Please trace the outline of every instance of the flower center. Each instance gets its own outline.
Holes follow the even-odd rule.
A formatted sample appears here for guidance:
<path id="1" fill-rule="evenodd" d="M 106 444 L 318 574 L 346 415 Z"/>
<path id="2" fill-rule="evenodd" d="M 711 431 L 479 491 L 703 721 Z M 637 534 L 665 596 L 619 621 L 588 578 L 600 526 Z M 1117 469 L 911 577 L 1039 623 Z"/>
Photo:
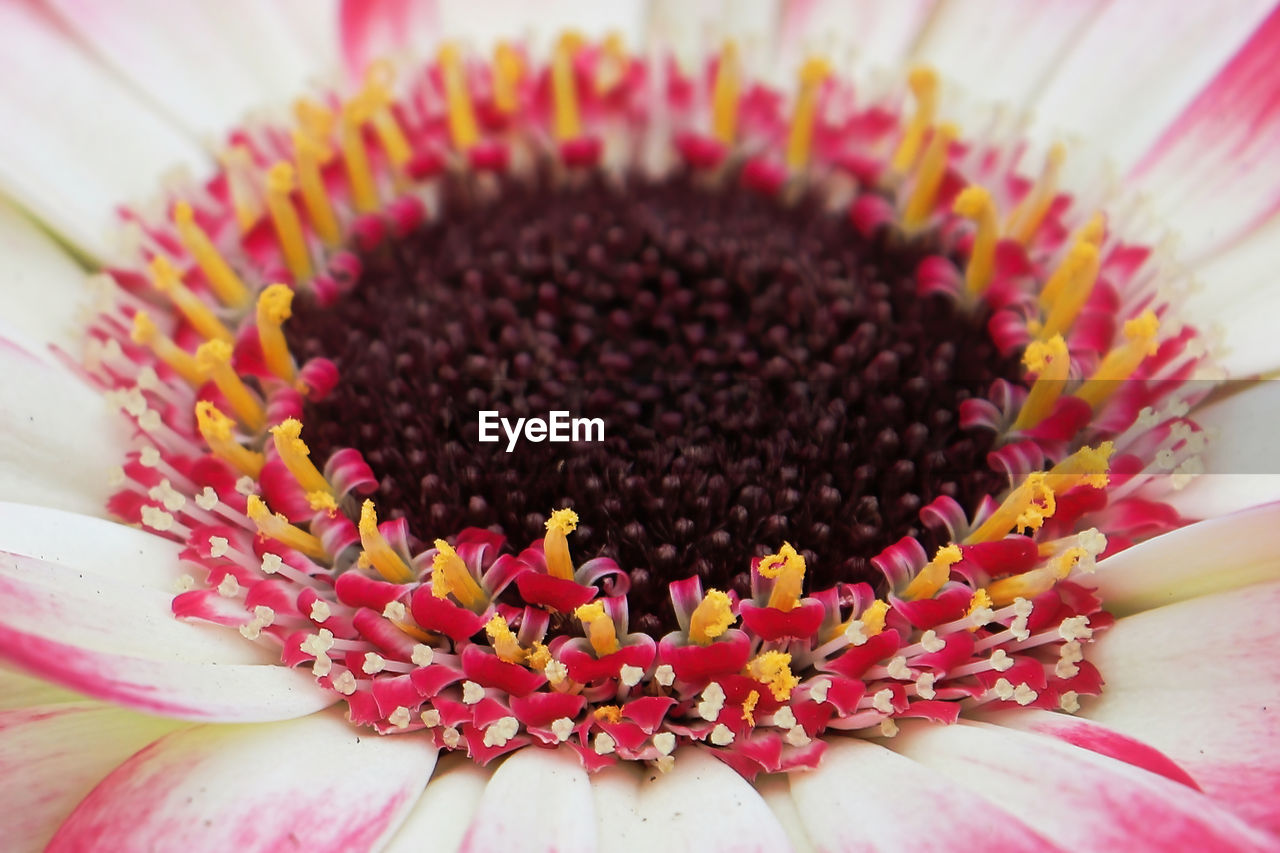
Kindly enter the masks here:
<path id="1" fill-rule="evenodd" d="M 712 191 L 683 174 L 652 183 L 636 176 L 623 190 L 597 175 L 570 187 L 543 174 L 533 182 L 505 180 L 498 200 L 477 203 L 474 187 L 461 179 L 447 184 L 437 219 L 367 255 L 358 286 L 329 307 L 299 299 L 287 330 L 293 351 L 336 360 L 344 381 L 304 413 L 310 443 L 320 459 L 343 447 L 359 448 L 381 482 L 375 498 L 384 517 L 404 516 L 419 535 L 451 535 L 468 526 L 489 527 L 522 544 L 541 539 L 550 507 L 572 507 L 580 517 L 573 544 L 581 557 L 608 556 L 629 571 L 632 624 L 656 635 L 676 627 L 666 584 L 696 573 L 706 585 L 750 595 L 750 562 L 791 539 L 801 547 L 817 587 L 884 579 L 867 561 L 904 536 L 917 536 L 930 552 L 941 544 L 919 523 L 919 509 L 941 494 L 969 509 L 1007 485 L 1007 476 L 985 465 L 994 434 L 958 428 L 958 402 L 984 393 L 995 378 L 1017 379 L 1018 361 L 996 355 L 983 316 L 960 312 L 952 299 L 918 297 L 914 269 L 938 245 L 935 237 L 867 239 L 812 192 L 787 205 L 731 181 Z M 603 421 L 604 441 L 564 443 L 481 439 L 480 412 L 493 411 L 512 423 L 558 410 Z"/>

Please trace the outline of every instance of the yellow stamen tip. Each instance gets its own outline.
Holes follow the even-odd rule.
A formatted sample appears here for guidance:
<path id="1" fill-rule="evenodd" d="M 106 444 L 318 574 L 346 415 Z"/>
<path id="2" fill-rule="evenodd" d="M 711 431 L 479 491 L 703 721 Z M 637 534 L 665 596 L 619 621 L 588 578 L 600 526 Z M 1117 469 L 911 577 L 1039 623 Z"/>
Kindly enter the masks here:
<path id="1" fill-rule="evenodd" d="M 958 215 L 966 218 L 975 219 L 985 212 L 993 207 L 993 201 L 991 195 L 984 187 L 974 185 L 966 188 L 957 196 L 953 206 L 953 211 Z"/>
<path id="2" fill-rule="evenodd" d="M 522 663 L 526 661 L 529 653 L 519 645 L 517 636 L 511 630 L 505 618 L 500 614 L 495 613 L 485 626 L 485 631 L 495 652 L 500 659 L 508 663 Z"/>
<path id="3" fill-rule="evenodd" d="M 574 617 L 580 621 L 591 645 L 599 658 L 617 652 L 619 646 L 616 633 L 616 626 L 605 610 L 602 602 L 595 601 L 580 606 L 574 610 Z"/>
<path id="4" fill-rule="evenodd" d="M 792 691 L 799 683 L 799 679 L 793 675 L 790 669 L 791 654 L 778 651 L 768 651 L 759 655 L 748 663 L 747 672 L 752 678 L 767 685 L 776 701 L 784 701 L 789 699 Z"/>
<path id="5" fill-rule="evenodd" d="M 769 599 L 768 606 L 787 611 L 794 608 L 803 594 L 803 581 L 806 570 L 805 559 L 789 543 L 785 543 L 778 553 L 767 556 L 759 564 L 757 570 L 762 577 L 774 579 L 775 583 Z"/>
<path id="6" fill-rule="evenodd" d="M 311 509 L 317 511 L 327 511 L 331 517 L 336 513 L 338 506 L 333 496 L 328 491 L 314 491 L 306 493 L 306 498 Z"/>
<path id="7" fill-rule="evenodd" d="M 220 340 L 213 340 L 202 343 L 197 349 L 196 355 L 197 361 L 203 370 L 210 372 L 222 367 L 229 366 L 232 358 L 232 348 L 227 342 Z"/>
<path id="8" fill-rule="evenodd" d="M 622 710 L 619 706 L 613 705 L 604 705 L 596 708 L 593 713 L 595 718 L 600 721 L 616 724 L 621 722 L 622 718 Z"/>
<path id="9" fill-rule="evenodd" d="M 730 597 L 723 591 L 712 589 L 707 591 L 703 599 L 695 609 L 690 618 L 689 635 L 691 641 L 698 645 L 706 645 L 716 638 L 724 634 L 737 618 L 732 613 Z"/>
<path id="10" fill-rule="evenodd" d="M 233 422 L 212 403 L 207 401 L 201 401 L 196 404 L 197 425 L 200 431 L 207 441 L 212 439 L 223 440 L 230 440 L 232 435 Z"/>
<path id="11" fill-rule="evenodd" d="M 156 338 L 159 333 L 157 328 L 147 312 L 139 310 L 134 316 L 131 336 L 132 342 L 142 345 L 148 344 Z"/>
<path id="12" fill-rule="evenodd" d="M 553 512 L 545 525 L 546 530 L 550 532 L 555 531 L 567 535 L 575 530 L 579 521 L 578 515 L 572 509 L 561 509 Z"/>

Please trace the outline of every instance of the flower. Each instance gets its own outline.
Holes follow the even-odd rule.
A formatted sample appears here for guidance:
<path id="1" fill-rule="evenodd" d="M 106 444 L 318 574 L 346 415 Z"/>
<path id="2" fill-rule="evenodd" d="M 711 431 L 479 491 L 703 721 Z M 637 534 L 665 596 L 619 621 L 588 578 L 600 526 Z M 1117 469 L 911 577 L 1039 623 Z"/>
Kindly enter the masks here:
<path id="1" fill-rule="evenodd" d="M 1270 609 L 1277 594 L 1272 505 L 1182 528 L 1109 556 L 1085 578 L 1107 543 L 1091 530 L 1055 529 L 1092 510 L 1116 539 L 1171 525 L 1167 510 L 1134 500 L 1148 473 L 1127 468 L 1105 507 L 1073 505 L 1110 485 L 1104 445 L 1030 462 L 1074 415 L 1055 388 L 1070 300 L 1055 298 L 1041 321 L 1008 293 L 991 334 L 1026 355 L 1037 381 L 1026 394 L 973 402 L 967 417 L 1031 442 L 996 454 L 1020 485 L 974 520 L 947 501 L 931 506 L 956 541 L 929 555 L 911 538 L 881 555 L 887 591 L 850 591 L 854 606 L 806 583 L 807 558 L 785 542 L 755 564 L 740 602 L 687 582 L 670 588 L 679 628 L 660 640 L 632 630 L 614 565 L 573 565 L 569 536 L 579 519 L 553 514 L 540 547 L 514 556 L 475 532 L 413 554 L 404 523 L 378 521 L 370 503 L 343 524 L 339 503 L 374 480 L 360 459 L 334 454 L 322 470 L 306 467 L 298 424 L 263 411 L 255 390 L 301 378 L 309 393 L 333 389 L 333 367 L 318 360 L 295 367 L 270 335 L 290 309 L 270 287 L 255 307 L 262 384 L 244 386 L 219 318 L 185 299 L 153 216 L 126 210 L 135 227 L 122 255 L 160 255 L 151 275 L 208 343 L 183 358 L 132 310 L 133 332 L 154 358 L 120 350 L 120 331 L 92 338 L 86 375 L 100 381 L 122 365 L 151 364 L 117 400 L 145 434 L 197 430 L 219 461 L 179 470 L 174 456 L 136 439 L 111 509 L 186 544 L 67 511 L 99 512 L 106 500 L 94 475 L 127 444 L 56 355 L 73 349 L 59 315 L 78 285 L 66 258 L 12 216 L 13 269 L 42 280 L 3 297 L 19 322 L 4 353 L 13 421 L 3 483 L 20 499 L 0 516 L 1 652 L 8 664 L 94 698 L 88 700 L 7 672 L 3 736 L 14 758 L 10 839 L 22 844 L 141 846 L 159 839 L 209 847 L 294 844 L 345 849 L 463 838 L 477 849 L 540 838 L 565 846 L 655 842 L 717 847 L 847 844 L 857 834 L 898 848 L 926 838 L 966 847 L 968 835 L 1023 844 L 1274 848 L 1278 817 L 1266 793 L 1275 779 Z M 55 5 L 10 8 L 16 62 L 76 82 L 54 90 L 56 104 L 105 103 L 141 142 L 49 159 L 50 129 L 84 119 L 30 108 L 9 125 L 31 129 L 7 142 L 2 186 L 85 257 L 103 254 L 91 230 L 123 184 L 189 150 L 185 137 L 147 106 L 154 101 L 185 130 L 220 128 L 213 106 L 239 110 L 252 99 L 235 85 L 254 58 L 289 77 L 265 13 L 243 9 L 249 50 L 198 68 L 169 45 L 203 46 L 214 35 L 180 26 L 126 49 L 115 20 Z M 1194 144 L 1206 125 L 1245 128 L 1230 152 L 1248 163 L 1270 126 L 1252 81 L 1275 36 L 1276 16 L 1251 7 L 1228 25 L 1196 17 L 1212 56 L 1186 73 L 1192 100 L 1171 98 L 1165 118 L 1179 117 L 1146 157 L 1126 138 L 1115 149 L 1168 198 L 1200 270 L 1221 269 L 1239 244 L 1248 259 L 1265 262 L 1270 188 L 1217 186 L 1216 160 Z M 716 667 L 735 645 L 814 637 L 835 644 L 828 679 L 800 669 L 822 659 L 815 641 L 753 655 L 701 690 L 693 711 L 706 730 L 661 729 L 603 701 L 651 677 L 661 688 L 698 679 L 680 666 Z M 1123 5 L 1090 23 L 1078 9 L 1042 24 L 1023 10 L 995 20 L 1034 42 L 1028 65 L 1053 61 L 1061 92 L 1080 94 L 1072 63 L 1098 63 L 1113 39 L 1130 38 Z M 955 5 L 926 23 L 901 6 L 874 49 L 892 51 L 892 32 L 926 33 L 918 51 L 976 87 L 1018 100 L 1018 82 L 1038 78 L 976 60 L 974 24 Z M 745 781 L 741 775 L 777 761 L 737 741 L 767 714 L 803 763 L 815 733 L 796 713 L 820 705 L 850 729 L 873 723 L 884 740 L 832 737 L 816 770 Z M 516 699 L 567 695 L 540 691 L 543 679 L 584 684 L 594 712 L 576 725 L 580 751 L 520 749 L 491 772 L 435 754 L 464 740 L 474 755 L 562 735 L 561 717 L 518 708 Z M 920 701 L 967 666 L 987 707 L 949 727 L 897 721 L 912 702 L 901 682 L 840 708 L 842 687 L 910 681 Z M 978 223 L 965 269 L 930 257 L 916 271 L 922 287 L 974 294 L 998 287 L 1002 273 L 977 262 L 993 194 L 973 190 L 958 195 L 956 216 Z M 1153 431 L 1118 445 L 1138 460 L 1183 467 L 1201 443 L 1177 406 L 1176 391 L 1149 387 L 1150 404 L 1174 404 L 1173 415 L 1116 414 Z M 408 33 L 408 4 L 343 6 L 342 48 L 348 64 L 359 68 Z M 1155 317 L 1128 305 L 1124 332 L 1090 348 L 1094 381 L 1133 376 L 1156 338 Z M 945 124 L 912 160 L 903 219 L 928 218 L 946 177 Z M 275 210 L 292 176 L 274 169 L 264 202 L 280 248 L 263 252 L 277 279 L 312 279 L 286 213 Z M 324 708 L 346 695 L 350 714 L 389 730 L 411 727 L 410 701 L 456 687 L 458 698 L 420 711 L 434 738 L 361 735 Z M 166 420 L 164 366 L 212 382 L 193 424 Z M 1101 261 L 1088 225 L 1061 263 L 1057 294 L 1089 293 Z M 174 208 L 178 238 L 228 304 L 244 297 L 192 229 L 210 227 Z M 210 569 L 210 588 L 174 600 L 177 612 L 237 627 L 245 637 L 167 618 L 180 559 Z M 1080 678 L 1088 651 L 1109 687 L 1073 718 L 1027 708 L 1047 697 L 1069 709 L 1080 697 L 1058 683 Z M 271 663 L 249 642 L 295 619 L 316 629 L 282 636 L 286 658 L 309 659 L 313 678 Z M 371 652 L 337 624 L 347 619 L 363 641 L 394 625 L 452 637 Z M 798 50 L 827 7 L 795 3 L 784 10 L 782 50 Z M 791 118 L 784 167 L 795 170 L 822 144 L 821 125 Z M 308 563 L 348 552 L 362 555 L 331 598 Z M 48 22 L 53 14 L 147 98 L 122 88 Z M 580 764 L 630 751 L 668 773 L 612 767 L 588 777 Z M 788 171 L 764 156 L 741 172 L 756 189 L 777 189 Z M 1040 99 L 1097 134 L 1108 126 L 1083 109 L 1052 89 Z M 683 155 L 702 168 L 717 166 L 722 138 L 685 138 Z M 274 423 L 271 458 L 234 440 L 231 416 L 251 431 Z M 573 617 L 576 633 L 548 640 L 541 605 Z M 225 193 L 239 201 L 246 165 L 235 153 L 225 158 Z M 130 295 L 100 280 L 99 328 Z M 814 103 L 828 69 L 810 64 L 797 102 Z M 863 228 L 894 212 L 875 196 L 854 211 Z M 559 155 L 592 161 L 602 150 L 568 134 Z M 1074 395 L 1106 414 L 1107 386 L 1083 384 Z M 529 605 L 518 617 L 495 604 L 513 582 Z M 1044 633 L 1058 660 L 1053 666 L 1022 653 Z M 1058 214 L 1045 207 L 1029 234 L 1051 240 Z M 1170 177 L 1203 160 L 1207 174 L 1173 191 Z M 1052 199 L 1056 154 L 1030 194 Z M 719 748 L 734 769 L 689 746 L 695 739 Z M 1043 553 L 1007 531 L 1042 530 Z M 283 386 L 268 409 L 304 405 Z M 673 11 L 663 35 L 697 30 Z M 1170 77 L 1181 53 L 1152 50 Z M 1271 369 L 1266 338 L 1245 353 Z M 742 118 L 769 124 L 768 98 Z M 139 151 L 137 168 L 96 169 Z M 177 178 L 172 196 L 192 199 L 200 190 Z M 843 164 L 857 177 L 884 160 Z M 180 89 L 156 67 L 189 73 Z M 1095 580 L 1115 626 L 1088 592 Z M 360 119 L 379 129 L 376 98 Z M 931 84 L 917 76 L 919 116 Z M 190 495 L 173 485 L 184 478 L 205 485 Z M 878 645 L 914 639 L 911 652 Z M 1051 616 L 1037 596 L 1053 593 Z"/>

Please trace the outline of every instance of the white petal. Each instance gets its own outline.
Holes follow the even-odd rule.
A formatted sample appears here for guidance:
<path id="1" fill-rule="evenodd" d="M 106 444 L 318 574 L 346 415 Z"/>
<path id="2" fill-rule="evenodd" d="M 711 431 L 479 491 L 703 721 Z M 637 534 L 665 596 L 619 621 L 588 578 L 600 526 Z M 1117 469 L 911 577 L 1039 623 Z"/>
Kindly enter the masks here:
<path id="1" fill-rule="evenodd" d="M 791 848 L 797 853 L 808 853 L 815 848 L 791 792 L 790 781 L 792 776 L 783 774 L 771 774 L 758 777 L 755 781 L 755 787 L 783 828 L 787 835 Z"/>
<path id="2" fill-rule="evenodd" d="M 121 463 L 126 445 L 125 423 L 96 392 L 67 369 L 51 361 L 45 350 L 29 350 L 8 338 L 0 320 L 0 398 L 5 402 L 0 408 L 0 497 L 86 513 L 102 513 L 110 491 L 109 480 L 111 469 Z"/>
<path id="3" fill-rule="evenodd" d="M 1217 255 L 1193 267 L 1200 288 L 1188 298 L 1182 315 L 1199 327 L 1220 326 L 1224 333 L 1223 346 L 1225 352 L 1218 360 L 1231 377 L 1238 378 L 1270 373 L 1280 368 L 1280 347 L 1277 343 L 1274 319 L 1280 311 L 1280 296 L 1274 287 L 1277 258 L 1276 247 L 1280 237 L 1280 217 L 1276 217 Z"/>
<path id="4" fill-rule="evenodd" d="M 951 726 L 929 724 L 904 726 L 899 736 L 886 743 L 891 749 L 917 761 L 1003 809 L 1066 849 L 1143 851 L 1192 850 L 1274 850 L 1274 840 L 1231 815 L 1201 793 L 1153 773 L 1052 738 L 979 723 L 962 722 Z"/>
<path id="5" fill-rule="evenodd" d="M 7 128 L 0 150 L 0 189 L 81 250 L 99 256 L 105 255 L 113 212 L 117 206 L 153 196 L 159 176 L 179 163 L 195 168 L 206 162 L 199 150 L 78 48 L 34 3 L 4 3 L 0 5 L 0 32 L 5 32 L 5 48 L 0 54 L 0 74 L 9 83 L 0 90 L 0 126 Z"/>
<path id="6" fill-rule="evenodd" d="M 565 851 L 590 851 L 595 849 L 596 826 L 590 781 L 577 756 L 567 749 L 550 750 L 527 748 L 510 755 L 494 772 L 476 808 L 463 842 L 463 849 L 480 850 L 541 849 Z"/>
<path id="7" fill-rule="evenodd" d="M 446 754 L 441 756 L 435 772 L 426 789 L 386 849 L 386 853 L 419 853 L 427 843 L 440 851 L 453 851 L 459 848 L 492 772 L 477 765 L 464 755 Z"/>
<path id="8" fill-rule="evenodd" d="M 1088 581 L 1096 584 L 1108 610 L 1117 614 L 1126 614 L 1189 599 L 1219 590 L 1233 589 L 1280 576 L 1280 505 L 1273 504 L 1199 522 L 1137 545 L 1104 560 Z"/>
<path id="9" fill-rule="evenodd" d="M 817 849 L 874 851 L 967 849 L 990 845 L 1002 850 L 1043 850 L 1049 843 L 1011 815 L 920 764 L 869 741 L 852 738 L 833 740 L 816 770 L 791 776 L 791 793 L 807 831 Z"/>
<path id="10" fill-rule="evenodd" d="M 334 851 L 374 849 L 396 829 L 431 775 L 437 752 L 426 737 L 361 734 L 335 714 L 320 714 L 284 723 L 238 726 L 202 726 L 170 735 L 112 772 L 74 811 L 52 841 L 49 851 L 92 849 L 137 850 L 167 848 L 188 851 L 249 851 L 291 849 Z"/>
<path id="11" fill-rule="evenodd" d="M 602 3 L 591 0 L 548 0 L 532 6 L 519 0 L 490 0 L 485 7 L 485 15 L 476 15 L 474 5 L 461 2 L 445 2 L 440 4 L 441 30 L 450 36 L 459 38 L 485 52 L 500 38 L 523 38 L 540 55 L 545 55 L 561 32 L 571 28 L 592 39 L 600 39 L 611 33 L 619 33 L 632 50 L 640 49 L 644 6 L 636 0 Z"/>
<path id="12" fill-rule="evenodd" d="M 110 772 L 143 747 L 183 725 L 175 721 L 145 716 L 90 701 L 0 712 L 0 799 L 5 803 L 4 847 L 11 850 L 41 849 L 75 806 Z"/>
<path id="13" fill-rule="evenodd" d="M 911 53 L 925 33 L 929 32 L 940 4 L 935 0 L 810 0 L 785 3 L 778 35 L 784 66 L 791 67 L 814 53 L 830 53 L 838 62 L 846 50 L 852 50 L 860 64 L 877 70 L 894 69 Z M 740 4 L 733 3 L 726 14 L 735 15 Z"/>
<path id="14" fill-rule="evenodd" d="M 30 221 L 7 203 L 0 201 L 0 317 L 4 318 L 5 335 L 33 353 L 43 354 L 49 344 L 54 344 L 75 353 L 82 338 L 82 324 L 76 319 L 77 310 L 85 296 L 85 272 L 68 254 Z"/>

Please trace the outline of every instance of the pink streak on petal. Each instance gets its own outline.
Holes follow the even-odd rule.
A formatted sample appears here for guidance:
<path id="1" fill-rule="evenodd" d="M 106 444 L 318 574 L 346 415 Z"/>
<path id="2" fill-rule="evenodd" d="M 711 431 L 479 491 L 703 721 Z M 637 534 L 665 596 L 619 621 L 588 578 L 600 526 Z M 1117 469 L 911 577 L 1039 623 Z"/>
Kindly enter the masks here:
<path id="1" fill-rule="evenodd" d="M 439 14 L 435 0 L 343 0 L 339 10 L 339 32 L 342 54 L 347 71 L 353 79 L 359 79 L 369 63 L 389 53 L 405 47 L 414 42 L 415 31 L 420 38 L 439 29 Z"/>

